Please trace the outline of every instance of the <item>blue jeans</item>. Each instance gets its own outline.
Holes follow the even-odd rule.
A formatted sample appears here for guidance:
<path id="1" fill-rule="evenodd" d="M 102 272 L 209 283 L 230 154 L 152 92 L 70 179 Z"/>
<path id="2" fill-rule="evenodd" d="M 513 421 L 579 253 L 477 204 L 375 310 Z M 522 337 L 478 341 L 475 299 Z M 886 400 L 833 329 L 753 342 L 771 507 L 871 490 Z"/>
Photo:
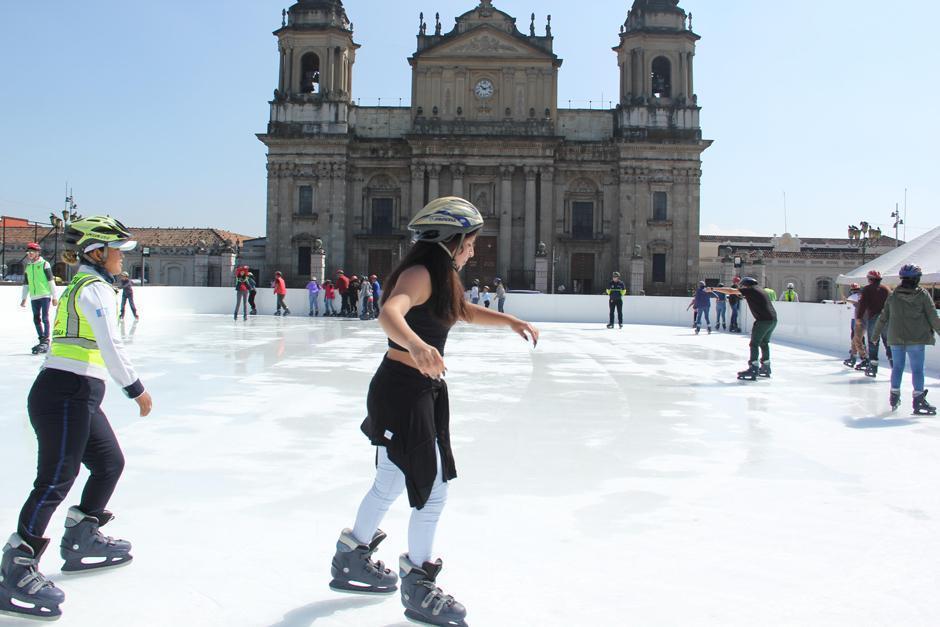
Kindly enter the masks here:
<path id="1" fill-rule="evenodd" d="M 874 329 L 880 316 L 876 316 L 866 321 L 868 344 L 868 349 L 869 353 L 868 358 L 873 361 L 877 361 L 879 356 L 879 344 L 884 343 L 886 355 L 889 360 L 892 359 L 892 351 L 887 342 L 887 338 L 886 334 L 887 326 L 882 330 L 881 338 L 876 338 L 881 341 L 877 341 L 874 337 Z"/>
<path id="2" fill-rule="evenodd" d="M 701 326 L 701 318 L 704 316 L 706 324 L 710 329 L 710 307 L 706 307 L 704 308 L 700 308 L 696 310 L 695 324 L 696 328 Z"/>
<path id="3" fill-rule="evenodd" d="M 731 305 L 731 318 L 729 326 L 731 328 L 737 329 L 739 325 L 738 324 L 738 319 L 740 307 L 740 302 Z"/>
<path id="4" fill-rule="evenodd" d="M 330 316 L 334 314 L 333 299 L 326 298 L 324 299 L 325 307 L 325 311 L 324 316 Z"/>
<path id="5" fill-rule="evenodd" d="M 716 327 L 722 324 L 726 324 L 726 320 L 727 302 L 719 300 L 716 304 Z"/>
<path id="6" fill-rule="evenodd" d="M 896 390 L 900 389 L 906 358 L 910 359 L 913 386 L 914 392 L 922 392 L 925 388 L 925 377 L 924 373 L 925 355 L 925 345 L 896 345 L 892 347 L 893 363 L 891 375 L 891 389 Z"/>
<path id="7" fill-rule="evenodd" d="M 309 312 L 312 313 L 319 314 L 318 301 L 318 292 L 308 292 L 309 308 Z"/>
<path id="8" fill-rule="evenodd" d="M 498 311 L 501 313 L 505 312 L 504 311 L 504 305 L 506 300 L 505 296 L 497 299 Z"/>
<path id="9" fill-rule="evenodd" d="M 37 334 L 40 340 L 49 338 L 50 334 L 49 312 L 51 301 L 51 297 L 45 297 L 31 300 L 31 306 L 33 314 L 33 319 Z"/>

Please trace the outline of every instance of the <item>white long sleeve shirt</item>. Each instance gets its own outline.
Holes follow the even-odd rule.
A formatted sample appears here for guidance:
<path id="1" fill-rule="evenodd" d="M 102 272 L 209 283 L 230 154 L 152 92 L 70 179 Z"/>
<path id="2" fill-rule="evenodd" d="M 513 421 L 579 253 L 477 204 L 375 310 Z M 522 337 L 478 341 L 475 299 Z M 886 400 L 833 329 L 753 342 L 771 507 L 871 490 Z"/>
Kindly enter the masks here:
<path id="1" fill-rule="evenodd" d="M 116 292 L 106 278 L 90 266 L 82 265 L 78 272 L 98 275 L 104 282 L 95 281 L 87 285 L 80 291 L 76 306 L 81 312 L 91 327 L 106 368 L 91 364 L 48 354 L 44 367 L 61 370 L 106 381 L 108 373 L 121 386 L 130 398 L 135 398 L 143 394 L 144 389 L 125 351 L 117 325 L 117 307 Z"/>

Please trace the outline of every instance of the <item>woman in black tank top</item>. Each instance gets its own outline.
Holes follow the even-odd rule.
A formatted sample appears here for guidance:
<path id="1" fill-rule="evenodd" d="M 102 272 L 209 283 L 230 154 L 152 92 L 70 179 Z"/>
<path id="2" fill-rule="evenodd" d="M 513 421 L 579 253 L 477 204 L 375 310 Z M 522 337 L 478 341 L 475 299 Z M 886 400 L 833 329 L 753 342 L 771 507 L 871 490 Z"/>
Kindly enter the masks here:
<path id="1" fill-rule="evenodd" d="M 484 222 L 477 209 L 464 199 L 449 197 L 434 200 L 416 215 L 408 226 L 416 233 L 417 241 L 387 280 L 379 320 L 388 337 L 388 353 L 371 381 L 367 401 L 368 414 L 360 428 L 376 447 L 377 467 L 375 482 L 360 505 L 354 527 L 341 533 L 332 565 L 332 589 L 362 593 L 388 594 L 396 592 L 398 579 L 394 572 L 370 558 L 386 535 L 377 528 L 392 502 L 406 489 L 413 510 L 409 526 L 408 551 L 400 556 L 401 590 L 406 616 L 419 622 L 442 625 L 462 624 L 467 609 L 437 588 L 436 579 L 442 563 L 433 559 L 432 548 L 437 522 L 446 501 L 447 482 L 457 477 L 450 441 L 448 399 L 443 355 L 449 330 L 458 321 L 493 326 L 507 326 L 526 340 L 537 344 L 538 332 L 532 325 L 517 318 L 465 302 L 458 272 L 473 255 L 475 239 Z"/>

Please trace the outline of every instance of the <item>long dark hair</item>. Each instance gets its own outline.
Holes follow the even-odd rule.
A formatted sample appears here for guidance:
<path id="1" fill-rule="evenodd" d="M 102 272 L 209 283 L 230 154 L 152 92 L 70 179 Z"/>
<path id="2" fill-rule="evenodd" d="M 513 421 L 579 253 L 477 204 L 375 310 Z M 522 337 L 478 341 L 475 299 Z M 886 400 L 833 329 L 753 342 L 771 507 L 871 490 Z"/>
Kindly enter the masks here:
<path id="1" fill-rule="evenodd" d="M 380 302 L 382 306 L 391 294 L 402 272 L 413 266 L 424 266 L 430 274 L 432 292 L 427 304 L 433 316 L 444 323 L 451 325 L 462 319 L 466 319 L 468 312 L 462 281 L 453 266 L 453 260 L 439 244 L 419 241 L 414 244 L 399 264 L 387 279 Z M 464 239 L 469 239 L 477 233 L 472 233 Z M 454 237 L 444 244 L 454 241 Z"/>

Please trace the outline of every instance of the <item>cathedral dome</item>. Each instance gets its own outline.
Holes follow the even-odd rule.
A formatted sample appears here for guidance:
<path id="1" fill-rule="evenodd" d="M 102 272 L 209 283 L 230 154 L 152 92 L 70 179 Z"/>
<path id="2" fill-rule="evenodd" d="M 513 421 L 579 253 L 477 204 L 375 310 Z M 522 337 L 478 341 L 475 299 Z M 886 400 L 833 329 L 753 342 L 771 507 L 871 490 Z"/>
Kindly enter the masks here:
<path id="1" fill-rule="evenodd" d="M 337 27 L 350 31 L 350 23 L 341 0 L 299 0 L 288 9 L 288 26 L 301 27 Z"/>

